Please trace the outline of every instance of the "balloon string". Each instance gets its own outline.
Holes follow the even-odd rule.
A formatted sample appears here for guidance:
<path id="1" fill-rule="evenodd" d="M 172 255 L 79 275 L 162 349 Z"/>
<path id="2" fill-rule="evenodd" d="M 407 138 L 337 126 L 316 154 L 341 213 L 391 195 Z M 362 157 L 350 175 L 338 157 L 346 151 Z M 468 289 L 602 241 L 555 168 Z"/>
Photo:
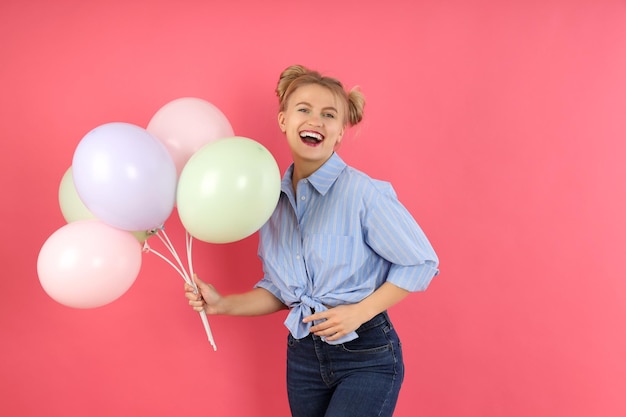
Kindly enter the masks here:
<path id="1" fill-rule="evenodd" d="M 217 347 L 214 340 L 210 327 L 206 313 L 203 309 L 202 311 L 199 312 L 207 337 L 215 352 L 217 349 Z"/>
<path id="2" fill-rule="evenodd" d="M 185 274 L 172 262 L 163 255 L 150 247 L 145 241 L 143 250 L 147 252 L 152 253 L 156 255 L 166 262 L 180 274 L 183 279 L 187 282 L 187 280 Z"/>
<path id="3" fill-rule="evenodd" d="M 188 231 L 185 232 L 186 236 L 186 244 L 187 258 L 190 276 L 193 278 L 194 277 L 194 273 L 192 259 L 192 242 L 193 238 L 189 233 Z M 194 285 L 195 287 L 195 283 L 194 281 Z"/>
<path id="4" fill-rule="evenodd" d="M 170 252 L 183 272 L 184 274 L 184 278 L 187 283 L 191 284 L 192 282 L 191 278 L 187 275 L 187 271 L 185 269 L 179 256 L 167 234 L 163 228 L 162 228 L 155 233 L 155 234 L 161 241 L 164 245 Z"/>
<path id="5" fill-rule="evenodd" d="M 187 261 L 190 274 L 187 273 L 175 248 L 171 241 L 165 232 L 163 228 L 155 230 L 153 234 L 156 235 L 174 258 L 178 264 L 178 268 L 173 262 L 163 255 L 150 247 L 147 241 L 144 242 L 144 251 L 155 254 L 175 269 L 187 283 L 193 286 L 196 294 L 199 292 L 198 288 L 195 282 L 191 277 L 193 276 L 192 249 L 192 241 L 193 237 L 186 231 L 185 239 L 186 243 Z M 199 312 L 208 339 L 215 352 L 217 349 L 207 317 L 206 312 L 203 310 Z"/>
<path id="6" fill-rule="evenodd" d="M 197 293 L 199 291 L 196 283 L 193 277 L 195 276 L 193 267 L 192 256 L 192 246 L 193 238 L 187 230 L 185 233 L 186 237 L 186 247 L 188 266 L 191 279 L 191 283 Z M 216 344 L 215 344 L 210 327 L 206 313 L 204 310 L 199 312 L 208 338 L 215 352 L 217 349 Z"/>

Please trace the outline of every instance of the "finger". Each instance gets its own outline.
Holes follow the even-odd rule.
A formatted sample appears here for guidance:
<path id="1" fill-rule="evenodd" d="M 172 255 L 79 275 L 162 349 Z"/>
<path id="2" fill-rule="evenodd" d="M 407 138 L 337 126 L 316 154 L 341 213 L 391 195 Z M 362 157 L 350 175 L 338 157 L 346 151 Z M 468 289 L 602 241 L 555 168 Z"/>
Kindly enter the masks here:
<path id="1" fill-rule="evenodd" d="M 191 308 L 195 311 L 200 312 L 204 310 L 204 307 L 191 306 L 193 307 Z"/>
<path id="2" fill-rule="evenodd" d="M 324 337 L 329 340 L 334 340 L 340 337 L 341 332 L 333 328 L 331 328 L 320 331 L 314 333 L 315 335 L 320 337 Z"/>
<path id="3" fill-rule="evenodd" d="M 205 303 L 203 299 L 198 300 L 196 299 L 192 299 L 188 301 L 189 305 L 195 308 L 203 308 L 206 303 Z"/>
<path id="4" fill-rule="evenodd" d="M 303 319 L 303 323 L 307 323 L 320 320 L 324 320 L 327 318 L 325 313 L 315 313 L 308 316 L 307 316 Z"/>
<path id="5" fill-rule="evenodd" d="M 328 314 L 321 314 L 320 312 L 319 316 L 315 317 L 308 322 L 312 322 L 313 327 L 316 327 L 321 329 L 325 329 L 339 324 L 340 322 L 337 317 L 333 317 Z"/>
<path id="6" fill-rule="evenodd" d="M 340 332 L 338 332 L 331 335 L 327 336 L 326 335 L 326 340 L 329 341 L 333 341 L 337 340 L 343 336 Z"/>
<path id="7" fill-rule="evenodd" d="M 199 278 L 197 274 L 194 273 L 193 278 L 193 280 L 199 288 L 201 286 L 206 286 L 207 284 Z"/>
<path id="8" fill-rule="evenodd" d="M 321 332 L 324 332 L 329 330 L 333 328 L 335 324 L 328 322 L 330 321 L 325 321 L 321 323 L 311 327 L 310 332 L 317 334 Z"/>
<path id="9" fill-rule="evenodd" d="M 193 292 L 186 292 L 185 295 L 185 297 L 191 301 L 197 301 L 201 299 L 201 295 Z"/>
<path id="10" fill-rule="evenodd" d="M 186 292 L 185 295 L 188 300 L 193 301 L 204 301 L 202 294 L 198 292 Z"/>
<path id="11" fill-rule="evenodd" d="M 320 325 L 315 325 L 317 326 L 313 326 L 308 330 L 312 333 L 318 334 L 316 333 L 325 330 L 325 328 Z"/>

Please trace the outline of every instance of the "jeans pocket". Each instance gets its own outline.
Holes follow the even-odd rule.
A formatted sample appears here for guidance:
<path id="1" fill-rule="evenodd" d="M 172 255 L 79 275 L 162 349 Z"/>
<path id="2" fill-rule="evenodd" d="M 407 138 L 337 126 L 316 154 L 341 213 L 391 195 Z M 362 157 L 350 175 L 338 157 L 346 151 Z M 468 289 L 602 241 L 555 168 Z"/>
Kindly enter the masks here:
<path id="1" fill-rule="evenodd" d="M 389 331 L 389 326 L 385 324 L 380 326 L 373 328 L 359 334 L 358 338 L 341 345 L 342 349 L 347 352 L 355 353 L 374 354 L 388 351 L 392 349 L 392 342 L 388 335 Z"/>

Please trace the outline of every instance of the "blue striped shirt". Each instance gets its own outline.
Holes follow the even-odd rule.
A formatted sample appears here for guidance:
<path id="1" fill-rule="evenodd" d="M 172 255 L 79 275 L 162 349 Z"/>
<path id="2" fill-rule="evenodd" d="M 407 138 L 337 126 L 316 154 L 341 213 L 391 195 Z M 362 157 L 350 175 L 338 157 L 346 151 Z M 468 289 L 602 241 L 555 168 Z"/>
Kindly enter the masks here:
<path id="1" fill-rule="evenodd" d="M 258 254 L 263 264 L 264 277 L 255 285 L 269 291 L 291 309 L 284 324 L 296 339 L 308 336 L 311 323 L 302 323 L 302 319 L 314 311 L 319 312 L 338 305 L 357 303 L 371 294 L 386 281 L 409 291 L 424 291 L 438 271 L 438 258 L 423 232 L 405 207 L 399 201 L 390 183 L 373 179 L 348 165 L 334 153 L 329 160 L 310 176 L 298 182 L 295 196 L 292 185 L 293 165 L 286 172 L 282 180 L 279 202 L 270 219 L 260 230 Z M 332 343 L 343 343 L 358 337 L 355 331 Z"/>

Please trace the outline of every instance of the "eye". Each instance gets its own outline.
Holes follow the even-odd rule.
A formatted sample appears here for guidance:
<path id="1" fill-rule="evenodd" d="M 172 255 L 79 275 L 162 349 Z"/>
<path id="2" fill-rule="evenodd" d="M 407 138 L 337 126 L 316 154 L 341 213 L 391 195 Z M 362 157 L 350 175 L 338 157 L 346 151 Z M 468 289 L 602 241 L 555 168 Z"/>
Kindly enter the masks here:
<path id="1" fill-rule="evenodd" d="M 333 113 L 326 113 L 322 115 L 327 118 L 331 118 L 333 119 L 335 118 L 335 114 Z"/>
<path id="2" fill-rule="evenodd" d="M 304 108 L 298 108 L 297 111 L 300 112 L 307 113 L 308 111 L 308 109 L 303 107 Z"/>

